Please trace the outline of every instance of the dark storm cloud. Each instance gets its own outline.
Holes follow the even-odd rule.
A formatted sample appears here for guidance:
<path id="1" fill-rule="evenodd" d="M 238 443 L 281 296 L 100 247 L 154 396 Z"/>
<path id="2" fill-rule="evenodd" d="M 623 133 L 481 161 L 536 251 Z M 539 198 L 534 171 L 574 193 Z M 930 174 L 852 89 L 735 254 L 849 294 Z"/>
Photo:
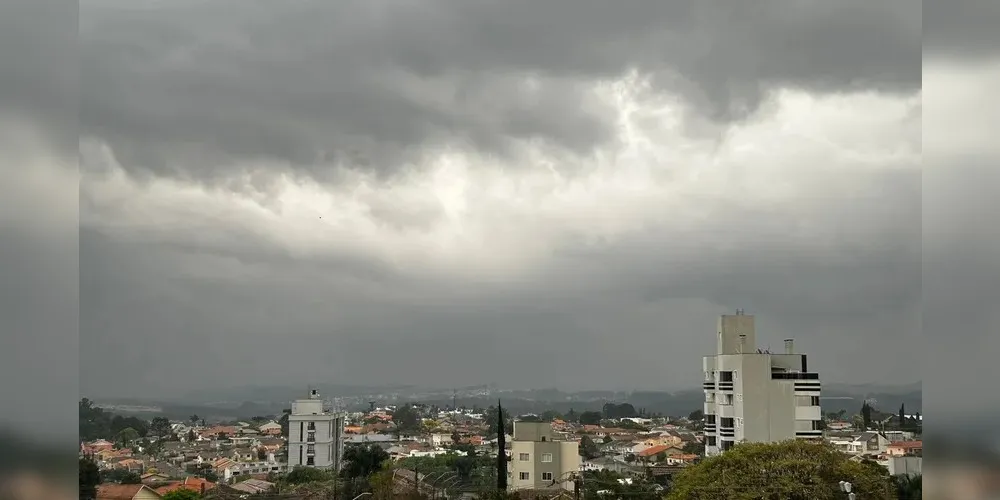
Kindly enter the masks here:
<path id="1" fill-rule="evenodd" d="M 830 381 L 904 383 L 914 380 L 915 372 L 883 358 L 889 348 L 903 359 L 918 357 L 920 277 L 919 175 L 911 170 L 882 177 L 857 192 L 849 207 L 831 199 L 802 212 L 741 212 L 742 220 L 719 220 L 690 233 L 652 225 L 641 233 L 596 250 L 560 252 L 536 275 L 499 283 L 396 270 L 367 264 L 311 259 L 294 261 L 249 239 L 221 253 L 192 246 L 135 245 L 89 230 L 81 233 L 82 328 L 95 338 L 81 347 L 84 359 L 105 359 L 111 352 L 130 353 L 128 362 L 144 368 L 126 381 L 97 369 L 83 379 L 85 393 L 96 395 L 133 394 L 142 389 L 179 395 L 192 386 L 255 378 L 261 362 L 282 366 L 268 382 L 294 384 L 306 380 L 348 380 L 363 374 L 366 382 L 391 384 L 404 380 L 447 387 L 460 372 L 464 382 L 526 387 L 683 389 L 697 384 L 701 374 L 687 362 L 711 351 L 716 315 L 741 307 L 759 315 L 761 346 L 779 346 L 782 338 L 794 337 Z M 792 236 L 789 229 L 805 222 L 816 228 L 804 235 Z M 184 357 L 187 371 L 155 360 Z M 124 340 L 140 331 L 144 343 Z M 838 362 L 843 356 L 866 366 Z M 251 259 L 243 248 L 256 248 Z"/>
<path id="2" fill-rule="evenodd" d="M 493 153 L 506 151 L 514 139 L 537 138 L 583 153 L 611 138 L 607 109 L 587 97 L 586 86 L 596 80 L 618 77 L 632 67 L 683 94 L 703 114 L 718 119 L 738 118 L 753 110 L 769 89 L 781 85 L 828 91 L 844 89 L 914 90 L 920 83 L 920 11 L 909 2 L 850 2 L 654 2 L 468 2 L 462 1 L 406 2 L 183 2 L 148 4 L 96 1 L 81 4 L 82 133 L 107 139 L 127 168 L 143 168 L 213 179 L 212 170 L 242 158 L 276 158 L 306 167 L 340 161 L 364 167 L 397 169 L 408 157 L 435 144 L 469 145 Z M 524 88 L 527 77 L 535 78 L 534 91 Z"/>
<path id="3" fill-rule="evenodd" d="M 1000 4 L 990 0 L 933 0 L 924 2 L 924 28 L 923 39 L 925 54 L 932 57 L 971 61 L 987 59 L 996 59 L 1000 54 L 1000 36 L 997 29 L 997 24 L 1000 19 Z"/>
<path id="4" fill-rule="evenodd" d="M 73 414 L 78 391 L 77 217 L 74 199 L 77 187 L 72 166 L 78 142 L 76 122 L 76 88 L 77 4 L 58 0 L 13 0 L 0 3 L 0 340 L 0 376 L 5 382 L 0 389 L 0 433 L 14 432 L 15 436 L 33 441 L 57 441 L 69 451 L 77 445 Z"/>

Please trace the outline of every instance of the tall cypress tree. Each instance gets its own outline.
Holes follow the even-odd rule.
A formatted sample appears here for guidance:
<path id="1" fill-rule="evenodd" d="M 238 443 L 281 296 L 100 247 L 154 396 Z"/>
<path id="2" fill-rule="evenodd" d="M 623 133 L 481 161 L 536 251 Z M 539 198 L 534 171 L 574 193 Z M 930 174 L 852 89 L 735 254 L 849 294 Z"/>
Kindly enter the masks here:
<path id="1" fill-rule="evenodd" d="M 904 431 L 907 426 L 907 422 L 905 414 L 905 403 L 902 403 L 899 412 L 899 428 Z"/>
<path id="2" fill-rule="evenodd" d="M 497 438 L 498 442 L 497 469 L 497 489 L 500 491 L 506 491 L 507 487 L 507 462 L 505 436 L 505 424 L 503 414 L 503 409 L 498 399 L 497 416 Z"/>

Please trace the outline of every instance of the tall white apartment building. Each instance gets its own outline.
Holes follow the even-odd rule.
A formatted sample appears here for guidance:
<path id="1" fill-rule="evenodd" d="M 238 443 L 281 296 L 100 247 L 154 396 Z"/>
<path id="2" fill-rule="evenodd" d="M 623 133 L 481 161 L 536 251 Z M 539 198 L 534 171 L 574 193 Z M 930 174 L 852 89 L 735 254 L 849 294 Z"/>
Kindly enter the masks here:
<path id="1" fill-rule="evenodd" d="M 738 309 L 735 315 L 722 315 L 718 324 L 716 354 L 703 357 L 705 404 L 705 452 L 708 457 L 723 452 L 740 442 L 775 442 L 797 438 L 812 439 L 822 438 L 820 405 L 819 401 L 821 385 L 818 373 L 808 371 L 807 355 L 794 352 L 793 339 L 784 340 L 784 353 L 771 353 L 756 346 L 754 317 Z"/>
<path id="2" fill-rule="evenodd" d="M 289 469 L 299 466 L 313 467 L 338 471 L 341 467 L 343 451 L 343 442 L 344 416 L 325 407 L 317 390 L 311 390 L 308 398 L 294 401 L 289 415 L 288 448 L 288 465 Z"/>
<path id="3" fill-rule="evenodd" d="M 580 471 L 579 443 L 575 441 L 553 440 L 552 424 L 548 422 L 525 422 L 515 421 L 511 453 L 509 490 L 530 489 L 556 489 L 573 490 L 573 476 Z"/>

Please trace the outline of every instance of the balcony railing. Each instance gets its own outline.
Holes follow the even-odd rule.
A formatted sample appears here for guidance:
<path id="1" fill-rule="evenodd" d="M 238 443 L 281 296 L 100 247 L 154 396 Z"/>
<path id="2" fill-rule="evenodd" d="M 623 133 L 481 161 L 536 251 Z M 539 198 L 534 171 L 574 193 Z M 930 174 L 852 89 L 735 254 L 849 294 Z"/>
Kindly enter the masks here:
<path id="1" fill-rule="evenodd" d="M 772 372 L 771 377 L 772 380 L 819 380 L 819 373 L 797 372 Z"/>

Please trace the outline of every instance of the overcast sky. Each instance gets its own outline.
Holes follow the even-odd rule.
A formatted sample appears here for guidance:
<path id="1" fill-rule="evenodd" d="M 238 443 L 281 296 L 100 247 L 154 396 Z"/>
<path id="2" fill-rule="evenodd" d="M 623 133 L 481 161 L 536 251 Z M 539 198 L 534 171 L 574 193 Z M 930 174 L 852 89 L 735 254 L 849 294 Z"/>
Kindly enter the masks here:
<path id="1" fill-rule="evenodd" d="M 999 151 L 986 133 L 998 110 L 978 102 L 1000 83 L 987 21 L 970 24 L 943 10 L 921 61 L 922 11 L 911 1 L 471 1 L 154 1 L 86 0 L 80 3 L 78 52 L 58 49 L 64 29 L 44 29 L 28 11 L 2 17 L 4 141 L 6 182 L 0 208 L 5 237 L 0 245 L 5 315 L 21 332 L 22 351 L 44 352 L 60 328 L 75 325 L 77 311 L 51 305 L 75 301 L 77 288 L 42 286 L 78 278 L 79 390 L 90 397 L 178 395 L 195 389 L 262 384 L 356 383 L 675 390 L 698 387 L 702 355 L 713 352 L 716 317 L 740 307 L 757 316 L 761 348 L 792 336 L 827 382 L 909 383 L 919 380 L 926 360 L 922 328 L 935 329 L 929 341 L 944 366 L 960 366 L 996 345 L 996 238 L 970 211 L 988 209 Z M 922 256 L 962 279 L 962 286 L 930 289 L 921 273 Z M 922 296 L 934 293 L 942 308 L 936 324 L 920 316 Z M 62 128 L 53 114 L 77 102 L 80 127 Z M 923 113 L 938 115 L 935 138 L 922 138 Z M 922 169 L 938 189 L 922 201 Z M 53 366 L 77 368 L 76 359 L 52 360 Z M 922 95 L 922 81 L 943 90 Z M 988 20 L 987 3 L 971 19 Z"/>

